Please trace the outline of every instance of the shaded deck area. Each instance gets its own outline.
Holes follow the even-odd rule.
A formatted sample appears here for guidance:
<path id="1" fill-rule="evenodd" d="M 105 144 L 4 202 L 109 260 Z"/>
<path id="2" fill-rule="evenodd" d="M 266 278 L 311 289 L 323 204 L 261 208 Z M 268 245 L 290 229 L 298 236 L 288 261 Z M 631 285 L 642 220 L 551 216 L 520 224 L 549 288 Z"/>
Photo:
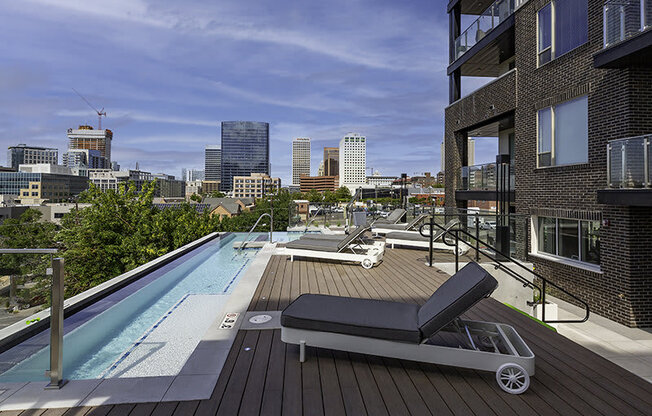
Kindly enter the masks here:
<path id="1" fill-rule="evenodd" d="M 281 343 L 279 330 L 239 331 L 210 400 L 114 405 L 91 408 L 57 409 L 1 412 L 0 416 L 11 415 L 255 415 L 343 415 L 536 415 L 652 415 L 652 385 L 603 358 L 492 299 L 484 299 L 464 316 L 470 319 L 504 322 L 514 326 L 536 354 L 536 374 L 528 391 L 518 396 L 506 394 L 496 384 L 493 373 L 489 373 L 308 347 L 306 363 L 298 362 L 298 346 Z M 423 264 L 427 252 L 388 248 L 383 263 L 369 271 L 355 265 L 303 260 L 291 262 L 284 257 L 273 256 L 248 308 L 253 311 L 281 310 L 301 293 L 317 293 L 421 303 L 448 278 L 447 274 Z"/>

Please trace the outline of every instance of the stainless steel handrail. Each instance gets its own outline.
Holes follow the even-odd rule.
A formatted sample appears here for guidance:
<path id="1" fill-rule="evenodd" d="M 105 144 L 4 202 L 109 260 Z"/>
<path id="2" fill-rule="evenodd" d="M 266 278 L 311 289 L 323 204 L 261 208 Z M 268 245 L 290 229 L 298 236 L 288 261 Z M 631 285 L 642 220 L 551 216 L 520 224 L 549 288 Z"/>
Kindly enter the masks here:
<path id="1" fill-rule="evenodd" d="M 239 253 L 244 247 L 251 234 L 257 226 L 261 219 L 266 216 L 270 218 L 270 223 L 271 221 L 269 235 L 270 243 L 273 242 L 273 217 L 268 213 L 264 213 L 259 216 L 259 217 L 256 222 L 250 230 L 238 249 Z"/>
<path id="2" fill-rule="evenodd" d="M 63 343 L 64 321 L 64 258 L 51 258 L 52 273 L 50 319 L 50 369 L 45 372 L 50 378 L 50 382 L 44 389 L 59 389 L 68 382 L 63 379 Z M 14 248 L 12 249 L 0 249 L 0 254 L 54 254 L 58 253 L 58 249 L 30 248 Z"/>

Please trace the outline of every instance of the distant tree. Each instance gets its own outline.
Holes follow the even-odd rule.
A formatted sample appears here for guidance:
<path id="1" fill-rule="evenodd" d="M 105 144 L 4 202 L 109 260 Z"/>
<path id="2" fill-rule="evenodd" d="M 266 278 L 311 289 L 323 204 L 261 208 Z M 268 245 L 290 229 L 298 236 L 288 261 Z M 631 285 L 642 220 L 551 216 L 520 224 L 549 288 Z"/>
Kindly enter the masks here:
<path id="1" fill-rule="evenodd" d="M 219 191 L 214 191 L 212 192 L 207 194 L 206 196 L 212 198 L 223 198 L 227 195 Z"/>
<path id="2" fill-rule="evenodd" d="M 324 197 L 324 202 L 331 204 L 337 203 L 337 199 L 338 199 L 335 193 L 331 191 L 327 190 L 326 190 L 323 195 Z"/>
<path id="3" fill-rule="evenodd" d="M 335 194 L 338 200 L 342 201 L 345 200 L 350 200 L 352 196 L 350 191 L 347 187 L 343 186 L 336 190 Z"/>
<path id="4" fill-rule="evenodd" d="M 189 199 L 195 202 L 199 202 L 198 203 L 202 201 L 202 197 L 201 196 L 196 194 L 192 194 Z"/>
<path id="5" fill-rule="evenodd" d="M 50 264 L 50 255 L 20 254 L 2 254 L 0 258 L 0 274 L 11 276 L 9 278 L 23 281 L 28 280 L 31 284 L 29 289 L 20 291 L 18 302 L 22 304 L 38 305 L 48 302 L 47 294 L 49 286 L 48 277 L 45 272 Z M 56 239 L 56 225 L 47 221 L 41 221 L 42 213 L 37 210 L 29 208 L 17 219 L 7 218 L 0 225 L 0 247 L 5 248 L 57 248 Z"/>
<path id="6" fill-rule="evenodd" d="M 309 202 L 313 203 L 317 203 L 322 202 L 324 196 L 318 191 L 316 189 L 312 189 L 306 194 L 306 198 Z"/>

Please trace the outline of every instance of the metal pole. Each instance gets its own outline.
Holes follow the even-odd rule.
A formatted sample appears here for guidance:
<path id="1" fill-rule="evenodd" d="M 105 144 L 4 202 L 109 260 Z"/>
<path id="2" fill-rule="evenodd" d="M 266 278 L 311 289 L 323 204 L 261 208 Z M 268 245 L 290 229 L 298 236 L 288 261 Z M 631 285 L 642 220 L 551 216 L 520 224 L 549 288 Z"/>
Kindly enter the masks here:
<path id="1" fill-rule="evenodd" d="M 456 274 L 459 270 L 459 239 L 458 235 L 459 233 L 456 229 L 455 231 L 455 268 Z"/>
<path id="2" fill-rule="evenodd" d="M 543 280 L 542 286 L 541 301 L 542 307 L 541 322 L 545 322 L 546 302 L 545 298 L 546 288 L 546 280 Z"/>
<path id="3" fill-rule="evenodd" d="M 274 222 L 273 217 L 273 196 L 270 200 L 270 212 L 271 210 L 270 219 L 270 235 L 269 239 L 271 244 L 273 241 L 273 226 Z"/>
<path id="4" fill-rule="evenodd" d="M 433 240 L 434 234 L 433 236 L 434 228 L 434 216 L 430 216 L 429 245 L 429 262 L 428 266 L 432 268 L 433 262 Z"/>
<path id="5" fill-rule="evenodd" d="M 65 385 L 67 381 L 63 379 L 63 327 L 64 313 L 63 309 L 64 295 L 64 258 L 56 258 L 52 260 L 52 274 L 50 320 L 50 369 L 49 371 L 50 383 L 44 388 L 49 389 L 59 389 Z"/>
<path id="6" fill-rule="evenodd" d="M 476 238 L 475 257 L 475 262 L 479 261 L 479 217 L 477 212 L 475 215 L 475 224 Z"/>

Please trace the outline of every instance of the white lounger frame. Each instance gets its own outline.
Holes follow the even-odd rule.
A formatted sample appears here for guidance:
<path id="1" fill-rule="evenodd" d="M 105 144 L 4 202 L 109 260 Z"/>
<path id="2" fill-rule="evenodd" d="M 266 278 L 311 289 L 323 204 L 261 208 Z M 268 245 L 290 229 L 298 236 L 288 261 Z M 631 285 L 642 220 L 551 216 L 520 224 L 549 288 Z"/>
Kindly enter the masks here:
<path id="1" fill-rule="evenodd" d="M 492 343 L 494 348 L 500 343 L 509 353 L 491 352 L 428 344 L 424 342 L 418 344 L 327 332 L 281 327 L 281 338 L 283 342 L 300 346 L 299 361 L 305 362 L 305 346 L 309 346 L 423 362 L 487 371 L 496 372 L 497 380 L 501 388 L 509 393 L 518 394 L 526 390 L 529 385 L 529 377 L 535 374 L 535 356 L 513 327 L 505 324 L 465 320 L 459 319 L 460 326 L 471 334 L 485 337 Z M 525 385 L 514 390 L 501 385 L 500 378 L 505 376 L 504 372 L 520 368 L 524 373 Z M 471 345 L 475 346 L 471 340 Z"/>
<path id="2" fill-rule="evenodd" d="M 400 239 L 386 238 L 385 243 L 391 246 L 392 250 L 395 245 L 412 247 L 425 248 L 429 248 L 429 241 L 419 241 Z M 444 250 L 455 252 L 455 246 L 450 246 L 442 242 L 433 242 L 433 249 Z M 462 255 L 469 251 L 471 247 L 463 241 L 459 241 L 459 250 L 457 254 Z M 415 234 L 419 234 L 418 232 L 414 232 Z M 408 230 L 403 232 L 409 232 Z"/>
<path id="3" fill-rule="evenodd" d="M 384 235 L 391 232 L 405 232 L 409 230 L 398 230 L 394 229 L 382 228 L 382 224 L 377 227 L 372 226 L 372 230 L 371 230 L 374 235 Z M 407 223 L 401 223 L 399 224 L 393 224 L 396 225 L 401 225 L 405 227 L 409 224 Z"/>
<path id="4" fill-rule="evenodd" d="M 289 255 L 292 262 L 295 257 L 303 257 L 325 259 L 336 260 L 360 263 L 364 268 L 369 269 L 371 268 L 382 260 L 385 248 L 385 242 L 375 242 L 371 245 L 359 244 L 351 244 L 346 248 L 349 252 L 339 251 L 341 252 L 331 252 L 315 250 L 299 249 L 293 249 L 284 247 L 278 248 L 276 254 L 281 255 Z"/>

